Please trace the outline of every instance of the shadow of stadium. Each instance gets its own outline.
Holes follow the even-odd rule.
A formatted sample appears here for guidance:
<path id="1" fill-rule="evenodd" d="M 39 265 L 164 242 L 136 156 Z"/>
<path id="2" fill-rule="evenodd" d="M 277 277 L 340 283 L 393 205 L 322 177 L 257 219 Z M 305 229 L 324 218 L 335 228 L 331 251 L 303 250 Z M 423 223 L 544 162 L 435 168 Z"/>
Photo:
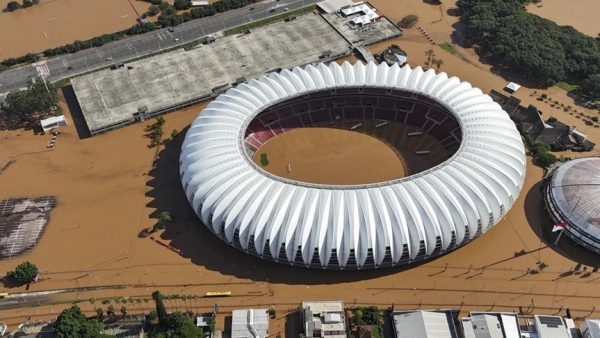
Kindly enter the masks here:
<path id="1" fill-rule="evenodd" d="M 238 250 L 222 241 L 201 223 L 190 206 L 181 186 L 179 174 L 179 161 L 180 149 L 189 126 L 176 136 L 174 140 L 167 141 L 159 152 L 155 164 L 155 168 L 149 173 L 150 179 L 147 184 L 150 188 L 147 195 L 151 200 L 146 206 L 156 210 L 149 215 L 157 220 L 160 213 L 167 210 L 171 215 L 173 220 L 167 224 L 165 231 L 160 236 L 162 240 L 169 240 L 171 247 L 181 252 L 181 256 L 190 259 L 192 263 L 220 273 L 242 279 L 248 279 L 258 281 L 267 281 L 271 283 L 312 285 L 329 284 L 367 280 L 381 277 L 417 267 L 430 261 L 419 262 L 407 267 L 386 268 L 379 270 L 365 270 L 358 273 L 354 271 L 339 271 L 307 269 L 309 273 L 299 273 L 304 268 L 262 260 Z M 147 237 L 150 233 L 142 231 L 139 237 Z"/>

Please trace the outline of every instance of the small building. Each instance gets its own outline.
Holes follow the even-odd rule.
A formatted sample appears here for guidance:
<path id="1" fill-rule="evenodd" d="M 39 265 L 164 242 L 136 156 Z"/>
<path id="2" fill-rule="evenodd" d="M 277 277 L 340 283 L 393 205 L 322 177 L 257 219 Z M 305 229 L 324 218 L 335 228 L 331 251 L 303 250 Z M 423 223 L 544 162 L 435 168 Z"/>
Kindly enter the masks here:
<path id="1" fill-rule="evenodd" d="M 519 326 L 519 320 L 518 315 L 514 313 L 492 312 L 471 312 L 469 317 L 461 318 L 461 324 L 465 338 L 522 338 L 522 333 Z"/>
<path id="2" fill-rule="evenodd" d="M 347 17 L 356 14 L 360 14 L 360 16 L 353 18 L 350 22 L 350 24 L 356 26 L 360 27 L 380 19 L 381 17 L 375 10 L 375 9 L 364 3 L 358 3 L 354 6 L 340 10 L 344 17 Z"/>
<path id="3" fill-rule="evenodd" d="M 417 311 L 398 311 L 392 313 L 394 329 L 394 338 L 458 338 L 459 336 L 454 323 L 454 312 L 451 310 L 436 310 L 426 311 L 421 310 Z"/>
<path id="4" fill-rule="evenodd" d="M 584 323 L 581 326 L 580 330 L 583 338 L 600 338 L 600 319 L 585 319 Z"/>
<path id="5" fill-rule="evenodd" d="M 204 329 L 205 328 L 210 327 L 212 322 L 213 317 L 209 316 L 196 316 L 195 319 L 196 326 Z"/>
<path id="6" fill-rule="evenodd" d="M 307 337 L 336 338 L 346 338 L 346 322 L 343 302 L 339 301 L 317 301 L 315 302 L 302 302 L 302 308 L 304 309 L 305 335 Z"/>
<path id="7" fill-rule="evenodd" d="M 509 82 L 505 87 L 504 90 L 512 94 L 513 93 L 517 91 L 517 90 L 521 88 L 522 87 L 518 84 L 513 82 Z"/>
<path id="8" fill-rule="evenodd" d="M 583 151 L 590 151 L 594 149 L 596 145 L 588 140 L 585 134 L 579 131 L 573 126 L 569 126 L 551 117 L 544 121 L 541 113 L 535 105 L 530 105 L 527 107 L 520 105 L 521 101 L 513 96 L 509 97 L 493 90 L 489 93 L 493 100 L 502 106 L 522 134 L 528 135 L 532 143 L 540 142 L 549 145 L 553 151 L 562 151 L 566 150 Z"/>
<path id="9" fill-rule="evenodd" d="M 62 115 L 56 116 L 50 117 L 39 121 L 44 132 L 46 132 L 50 130 L 59 127 L 68 125 L 67 124 L 66 120 L 63 114 Z"/>
<path id="10" fill-rule="evenodd" d="M 343 9 L 352 7 L 355 3 L 351 0 L 326 0 L 316 3 L 317 7 L 323 12 L 329 14 L 336 13 Z"/>
<path id="11" fill-rule="evenodd" d="M 388 48 L 383 52 L 381 53 L 381 57 L 382 61 L 384 61 L 390 66 L 397 64 L 402 67 L 406 64 L 408 59 L 407 57 L 407 53 L 395 45 Z"/>
<path id="12" fill-rule="evenodd" d="M 535 327 L 539 338 L 577 338 L 578 336 L 572 319 L 565 319 L 559 316 L 535 315 L 534 318 Z"/>
<path id="13" fill-rule="evenodd" d="M 263 338 L 268 336 L 269 322 L 269 316 L 268 309 L 244 309 L 240 310 L 233 310 L 232 317 L 231 338 L 246 338 L 250 337 L 257 338 Z"/>

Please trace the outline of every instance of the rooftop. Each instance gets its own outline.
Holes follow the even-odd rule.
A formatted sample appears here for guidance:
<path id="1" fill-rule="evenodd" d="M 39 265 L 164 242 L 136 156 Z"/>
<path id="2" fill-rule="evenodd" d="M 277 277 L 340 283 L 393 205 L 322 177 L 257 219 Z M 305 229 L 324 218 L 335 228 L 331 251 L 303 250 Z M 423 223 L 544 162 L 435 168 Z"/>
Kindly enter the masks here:
<path id="1" fill-rule="evenodd" d="M 519 326 L 518 316 L 513 313 L 487 312 L 471 312 L 469 317 L 463 318 L 461 321 L 465 337 L 466 338 L 522 338 Z"/>
<path id="2" fill-rule="evenodd" d="M 256 78 L 276 68 L 291 68 L 317 61 L 325 49 L 331 50 L 334 56 L 350 52 L 350 45 L 319 15 L 308 14 L 288 23 L 282 21 L 264 27 L 253 29 L 251 34 L 245 34 L 220 38 L 213 43 L 187 51 L 183 49 L 126 64 L 126 67 L 110 70 L 106 70 L 74 78 L 71 82 L 90 131 L 94 134 L 94 130 L 130 120 L 140 107 L 146 106 L 150 113 L 164 109 L 212 94 L 212 89 L 221 86 L 229 86 L 242 76 L 248 79 Z"/>
<path id="3" fill-rule="evenodd" d="M 326 302 L 303 302 L 302 307 L 304 308 L 305 328 L 305 332 L 307 337 L 346 338 L 346 331 L 344 309 L 343 301 L 328 301 Z"/>
<path id="4" fill-rule="evenodd" d="M 241 310 L 234 310 L 232 316 L 231 338 L 247 338 L 249 337 L 256 338 L 268 337 L 269 319 L 268 309 L 243 309 Z"/>
<path id="5" fill-rule="evenodd" d="M 395 329 L 395 338 L 457 338 L 458 336 L 453 320 L 452 310 L 436 310 L 434 311 L 402 311 L 393 313 L 393 317 Z"/>

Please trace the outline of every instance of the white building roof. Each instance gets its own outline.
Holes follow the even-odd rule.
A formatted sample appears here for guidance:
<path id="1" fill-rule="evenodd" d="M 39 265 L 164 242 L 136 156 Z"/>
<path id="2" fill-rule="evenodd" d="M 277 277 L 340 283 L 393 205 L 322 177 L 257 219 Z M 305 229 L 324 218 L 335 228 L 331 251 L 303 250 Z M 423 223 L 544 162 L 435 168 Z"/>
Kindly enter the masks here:
<path id="1" fill-rule="evenodd" d="M 340 11 L 347 16 L 352 15 L 358 13 L 364 14 L 350 21 L 354 24 L 360 24 L 364 25 L 376 19 L 380 17 L 379 16 L 374 9 L 365 4 L 359 4 L 352 7 L 343 9 Z"/>
<path id="2" fill-rule="evenodd" d="M 453 334 L 453 328 L 451 328 L 448 316 L 448 313 L 439 311 L 414 311 L 412 312 L 398 312 L 393 314 L 393 318 L 396 332 L 396 338 L 456 338 L 456 333 Z"/>
<path id="3" fill-rule="evenodd" d="M 461 322 L 466 338 L 522 338 L 519 328 L 518 319 L 517 314 L 493 312 L 472 312 L 469 317 L 463 318 Z"/>
<path id="4" fill-rule="evenodd" d="M 40 123 L 42 127 L 45 131 L 52 128 L 59 126 L 64 126 L 67 124 L 64 115 L 57 115 L 59 116 L 54 116 L 44 119 L 40 120 Z"/>
<path id="5" fill-rule="evenodd" d="M 234 310 L 232 314 L 232 319 L 231 338 L 263 338 L 268 336 L 269 318 L 268 309 L 243 309 L 241 310 Z"/>
<path id="6" fill-rule="evenodd" d="M 346 338 L 346 332 L 344 315 L 344 306 L 342 301 L 326 301 L 324 302 L 303 302 L 302 306 L 304 310 L 305 326 L 305 332 L 307 337 L 340 338 Z"/>
<path id="7" fill-rule="evenodd" d="M 535 315 L 534 320 L 538 334 L 539 338 L 572 338 L 570 333 L 562 317 L 556 316 L 551 316 Z"/>
<path id="8" fill-rule="evenodd" d="M 581 332 L 585 337 L 586 333 L 588 338 L 600 338 L 600 319 L 585 319 L 585 320 L 581 327 Z"/>
<path id="9" fill-rule="evenodd" d="M 342 7 L 346 7 L 353 6 L 354 2 L 351 0 L 326 0 L 324 1 L 318 2 L 317 5 L 322 11 L 329 14 L 338 12 Z"/>
<path id="10" fill-rule="evenodd" d="M 441 252 L 452 250 L 455 243 L 464 243 L 487 231 L 502 219 L 517 199 L 525 176 L 525 152 L 521 137 L 508 115 L 490 97 L 468 83 L 432 70 L 406 67 L 345 62 L 341 66 L 334 62 L 328 66 L 321 64 L 271 74 L 230 89 L 209 104 L 190 126 L 183 143 L 180 158 L 181 181 L 190 204 L 204 224 L 233 246 L 262 257 L 266 250 L 281 263 L 297 264 L 297 253 L 301 252 L 301 260 L 307 266 L 315 259 L 325 269 L 334 254 L 341 269 L 345 268 L 352 253 L 356 260 L 355 268 L 362 268 L 367 258 L 372 257 L 376 268 L 388 254 L 395 265 L 399 263 L 406 245 L 411 263 L 424 245 L 426 257 L 434 253 L 437 239 L 441 240 Z M 392 88 L 425 96 L 440 103 L 458 120 L 462 135 L 461 146 L 451 159 L 418 174 L 390 181 L 363 185 L 328 185 L 300 182 L 269 174 L 253 163 L 246 152 L 244 139 L 247 126 L 257 115 L 273 104 L 311 92 L 322 91 L 339 87 L 357 87 Z M 286 254 L 280 258 L 282 247 Z"/>
<path id="11" fill-rule="evenodd" d="M 518 84 L 513 82 L 511 82 L 507 84 L 505 88 L 507 88 L 514 92 L 515 92 L 522 87 Z"/>

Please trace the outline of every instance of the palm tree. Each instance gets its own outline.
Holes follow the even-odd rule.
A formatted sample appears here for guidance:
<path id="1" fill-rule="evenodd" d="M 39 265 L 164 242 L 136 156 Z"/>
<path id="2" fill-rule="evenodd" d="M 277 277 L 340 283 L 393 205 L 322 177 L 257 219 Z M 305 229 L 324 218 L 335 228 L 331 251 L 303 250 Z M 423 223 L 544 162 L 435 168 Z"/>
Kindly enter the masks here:
<path id="1" fill-rule="evenodd" d="M 97 307 L 99 308 L 96 308 L 96 311 L 98 319 L 101 319 L 104 311 L 103 310 L 101 307 Z"/>
<path id="2" fill-rule="evenodd" d="M 436 67 L 436 71 L 439 71 L 440 67 L 444 64 L 444 61 L 440 59 L 434 59 L 433 62 Z"/>
<path id="3" fill-rule="evenodd" d="M 143 314 L 144 310 L 141 304 L 142 302 L 142 300 L 138 298 L 137 297 L 136 302 L 142 311 Z"/>
<path id="4" fill-rule="evenodd" d="M 127 308 L 124 306 L 122 306 L 120 310 L 123 316 L 124 319 L 127 314 Z"/>
<path id="5" fill-rule="evenodd" d="M 162 228 L 165 228 L 165 223 L 169 221 L 172 221 L 172 218 L 169 212 L 168 211 L 164 211 L 160 213 L 158 217 L 158 221 Z"/>
<path id="6" fill-rule="evenodd" d="M 435 53 L 434 53 L 433 49 L 430 49 L 425 52 L 427 59 L 424 64 L 425 64 L 425 67 L 428 68 L 433 64 L 433 61 L 435 57 Z"/>

